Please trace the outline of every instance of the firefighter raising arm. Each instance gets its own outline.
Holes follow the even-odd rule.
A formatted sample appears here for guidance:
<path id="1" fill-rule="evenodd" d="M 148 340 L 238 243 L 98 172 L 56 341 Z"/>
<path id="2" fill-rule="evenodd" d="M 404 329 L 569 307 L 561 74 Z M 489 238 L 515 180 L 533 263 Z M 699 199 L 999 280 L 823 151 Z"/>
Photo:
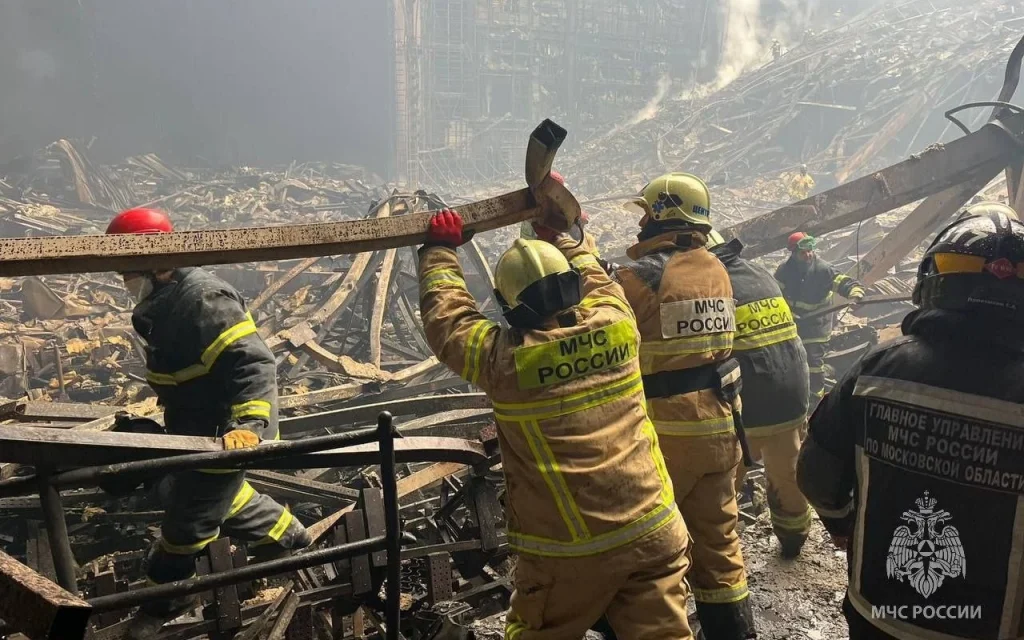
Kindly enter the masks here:
<path id="1" fill-rule="evenodd" d="M 478 310 L 475 300 L 469 292 L 455 249 L 465 243 L 462 220 L 457 212 L 445 209 L 433 215 L 428 232 L 428 242 L 419 251 L 420 313 L 429 345 L 440 360 L 467 381 L 486 391 L 490 388 L 488 375 L 492 368 L 487 366 L 499 334 L 499 325 L 489 320 Z"/>

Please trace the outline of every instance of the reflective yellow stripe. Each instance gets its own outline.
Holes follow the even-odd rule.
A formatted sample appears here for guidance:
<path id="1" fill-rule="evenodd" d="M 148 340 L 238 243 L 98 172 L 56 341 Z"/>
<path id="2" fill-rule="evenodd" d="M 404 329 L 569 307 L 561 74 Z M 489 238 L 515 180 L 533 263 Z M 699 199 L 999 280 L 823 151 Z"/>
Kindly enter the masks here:
<path id="1" fill-rule="evenodd" d="M 587 266 L 596 266 L 600 268 L 600 266 L 596 258 L 592 255 L 588 253 L 576 257 L 570 260 L 570 264 L 578 269 L 581 269 Z"/>
<path id="2" fill-rule="evenodd" d="M 726 417 L 714 418 L 696 421 L 678 421 L 651 419 L 656 431 L 659 435 L 670 436 L 705 436 L 731 432 L 735 429 L 732 415 Z"/>
<path id="3" fill-rule="evenodd" d="M 271 403 L 263 400 L 253 400 L 231 406 L 231 414 L 233 419 L 238 419 L 246 417 L 253 417 L 269 419 L 270 417 Z"/>
<path id="4" fill-rule="evenodd" d="M 177 545 L 167 542 L 165 538 L 161 537 L 159 545 L 162 550 L 170 554 L 177 555 L 193 555 L 199 553 L 207 546 L 218 539 L 219 535 L 219 530 L 218 533 L 208 538 L 189 545 Z"/>
<path id="5" fill-rule="evenodd" d="M 553 557 L 574 557 L 594 555 L 621 547 L 670 523 L 679 514 L 675 502 L 667 504 L 661 504 L 643 516 L 624 526 L 609 532 L 583 540 L 568 542 L 533 536 L 510 530 L 507 535 L 510 548 L 518 552 Z"/>
<path id="6" fill-rule="evenodd" d="M 723 332 L 717 334 L 676 338 L 651 342 L 642 342 L 640 352 L 641 358 L 659 356 L 689 355 L 703 353 L 710 350 L 727 349 L 732 348 L 734 337 L 734 332 Z"/>
<path id="7" fill-rule="evenodd" d="M 824 373 L 825 370 L 824 367 L 809 367 L 808 369 L 809 373 Z"/>
<path id="8" fill-rule="evenodd" d="M 246 481 L 239 490 L 234 498 L 230 509 L 226 517 L 228 519 L 235 517 L 252 499 L 255 495 L 255 489 Z"/>
<path id="9" fill-rule="evenodd" d="M 524 630 L 528 629 L 528 625 L 524 622 L 516 620 L 518 621 L 507 623 L 505 631 L 505 640 L 514 640 L 520 636 Z"/>
<path id="10" fill-rule="evenodd" d="M 716 589 L 704 589 L 692 588 L 695 601 L 713 604 L 724 604 L 738 602 L 748 597 L 749 593 L 746 579 L 739 584 L 731 587 Z"/>
<path id="11" fill-rule="evenodd" d="M 809 527 L 812 520 L 812 513 L 809 507 L 802 516 L 784 516 L 771 511 L 771 521 L 774 527 L 783 530 L 790 531 L 803 532 Z"/>
<path id="12" fill-rule="evenodd" d="M 858 286 L 853 286 L 848 295 L 848 297 L 864 296 L 865 291 L 863 288 Z"/>
<path id="13" fill-rule="evenodd" d="M 483 353 L 483 347 L 486 336 L 489 331 L 496 329 L 498 325 L 488 320 L 479 320 L 472 326 L 466 348 L 464 367 L 461 378 L 473 384 L 478 382 L 481 369 L 481 360 Z"/>
<path id="14" fill-rule="evenodd" d="M 455 269 L 439 268 L 427 272 L 422 275 L 420 281 L 422 291 L 429 291 L 447 284 L 451 284 L 462 289 L 466 289 L 465 279 Z"/>
<path id="15" fill-rule="evenodd" d="M 756 349 L 797 339 L 798 333 L 795 324 L 770 331 L 747 337 L 736 337 L 733 344 L 733 351 L 740 351 Z"/>
<path id="16" fill-rule="evenodd" d="M 177 385 L 202 376 L 209 373 L 217 359 L 227 347 L 243 337 L 256 333 L 257 329 L 250 313 L 246 313 L 246 319 L 222 332 L 204 351 L 200 357 L 201 362 L 169 374 L 146 371 L 146 378 L 149 382 L 160 385 L 171 386 Z"/>
<path id="17" fill-rule="evenodd" d="M 643 389 L 640 372 L 635 372 L 626 377 L 590 390 L 567 396 L 558 397 L 540 401 L 523 403 L 506 403 L 492 402 L 496 419 L 512 422 L 521 422 L 527 420 L 535 420 L 539 421 L 567 415 L 607 403 L 631 395 L 641 393 Z"/>
<path id="18" fill-rule="evenodd" d="M 671 504 L 675 502 L 674 493 L 674 489 L 669 476 L 666 463 L 658 442 L 658 438 L 654 425 L 649 419 L 645 419 L 642 429 L 642 433 L 647 437 L 651 444 L 650 450 L 657 472 L 662 483 L 662 490 L 661 495 L 663 504 Z"/>
<path id="19" fill-rule="evenodd" d="M 631 317 L 634 316 L 632 308 L 625 302 L 617 298 L 610 296 L 588 296 L 581 301 L 580 306 L 586 308 L 594 307 L 599 305 L 608 306 L 614 306 Z"/>
<path id="20" fill-rule="evenodd" d="M 523 421 L 521 425 L 522 431 L 533 454 L 537 467 L 548 486 L 555 501 L 557 507 L 571 537 L 575 541 L 584 538 L 590 538 L 590 534 L 571 492 L 566 482 L 556 459 L 541 431 L 539 425 L 536 421 Z"/>
<path id="21" fill-rule="evenodd" d="M 830 291 L 823 300 L 817 303 L 807 303 L 799 301 L 793 301 L 792 306 L 797 309 L 805 311 L 813 311 L 822 309 L 831 304 L 833 299 L 833 292 Z"/>
<path id="22" fill-rule="evenodd" d="M 785 422 L 762 426 L 756 425 L 744 424 L 744 426 L 749 435 L 757 437 L 762 437 L 774 435 L 802 427 L 806 420 L 806 416 L 801 416 Z"/>
<path id="23" fill-rule="evenodd" d="M 251 546 L 255 547 L 278 542 L 281 538 L 293 520 L 293 516 L 286 508 L 269 533 L 262 539 Z"/>

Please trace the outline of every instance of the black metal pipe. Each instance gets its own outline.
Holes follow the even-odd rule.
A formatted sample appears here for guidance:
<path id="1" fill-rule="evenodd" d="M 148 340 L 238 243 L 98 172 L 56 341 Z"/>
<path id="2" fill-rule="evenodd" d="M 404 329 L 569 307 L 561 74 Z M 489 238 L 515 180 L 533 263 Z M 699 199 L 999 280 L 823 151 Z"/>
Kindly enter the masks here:
<path id="1" fill-rule="evenodd" d="M 57 578 L 58 584 L 70 593 L 78 594 L 75 562 L 71 547 L 60 495 L 56 488 L 52 484 L 48 475 L 44 473 L 38 476 L 39 494 L 52 557 Z"/>
<path id="2" fill-rule="evenodd" d="M 55 486 L 86 486 L 127 474 L 146 476 L 199 468 L 231 468 L 259 460 L 285 458 L 295 455 L 374 442 L 377 438 L 377 430 L 372 427 L 343 433 L 297 440 L 267 442 L 257 447 L 242 449 L 197 453 L 93 467 L 86 467 L 52 475 L 49 482 Z M 0 481 L 0 496 L 19 495 L 36 482 L 34 476 Z"/>
<path id="3" fill-rule="evenodd" d="M 387 544 L 387 581 L 385 614 L 387 640 L 398 640 L 400 636 L 400 590 L 401 534 L 396 474 L 395 470 L 394 431 L 392 415 L 386 411 L 378 416 L 378 431 L 383 499 L 385 510 L 385 524 Z"/>
<path id="4" fill-rule="evenodd" d="M 95 613 L 128 608 L 159 599 L 174 598 L 305 568 L 387 549 L 387 536 L 377 536 L 356 542 L 304 553 L 294 556 L 268 561 L 231 570 L 122 593 L 98 597 L 87 601 Z"/>

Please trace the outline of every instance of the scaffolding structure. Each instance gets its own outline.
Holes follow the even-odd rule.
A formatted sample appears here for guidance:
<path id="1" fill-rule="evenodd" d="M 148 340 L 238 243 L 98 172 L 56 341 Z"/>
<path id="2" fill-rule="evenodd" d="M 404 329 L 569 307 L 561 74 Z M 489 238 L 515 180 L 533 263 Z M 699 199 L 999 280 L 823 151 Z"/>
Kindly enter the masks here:
<path id="1" fill-rule="evenodd" d="M 395 32 L 396 166 L 400 181 L 411 187 L 445 191 L 455 186 L 484 182 L 521 172 L 521 134 L 541 118 L 551 117 L 568 126 L 579 142 L 634 109 L 638 112 L 654 95 L 663 76 L 686 81 L 698 77 L 704 67 L 714 68 L 720 49 L 721 14 L 717 3 L 707 0 L 417 0 L 392 0 L 396 11 Z"/>

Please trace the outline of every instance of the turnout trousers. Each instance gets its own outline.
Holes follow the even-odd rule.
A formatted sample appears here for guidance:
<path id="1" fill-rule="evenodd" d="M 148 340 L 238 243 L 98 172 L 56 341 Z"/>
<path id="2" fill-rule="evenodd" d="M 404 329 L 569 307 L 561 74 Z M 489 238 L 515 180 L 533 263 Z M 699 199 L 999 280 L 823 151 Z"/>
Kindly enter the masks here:
<path id="1" fill-rule="evenodd" d="M 282 550 L 290 549 L 304 538 L 304 528 L 287 509 L 271 498 L 256 492 L 246 480 L 244 472 L 214 473 L 184 471 L 166 476 L 156 485 L 159 498 L 165 510 L 160 537 L 154 544 L 149 557 L 147 577 L 151 583 L 160 584 L 188 578 L 195 574 L 194 557 L 223 534 L 248 543 L 250 548 L 273 545 Z M 145 611 L 157 615 L 180 606 L 179 601 L 159 601 L 142 605 Z"/>
<path id="2" fill-rule="evenodd" d="M 785 549 L 790 545 L 798 551 L 808 536 L 812 519 L 812 514 L 809 504 L 797 485 L 796 472 L 797 461 L 806 425 L 775 431 L 768 428 L 764 431 L 754 428 L 746 429 L 745 434 L 751 456 L 755 461 L 763 461 L 767 487 L 767 498 L 774 533 Z M 741 462 L 736 478 L 736 493 L 741 492 L 747 470 Z"/>
<path id="3" fill-rule="evenodd" d="M 505 640 L 565 640 L 582 638 L 590 627 L 604 614 L 620 640 L 690 640 L 694 637 L 687 621 L 688 590 L 684 579 L 690 566 L 688 542 L 679 543 L 681 529 L 685 540 L 685 525 L 677 517 L 672 523 L 626 546 L 597 555 L 577 557 L 548 557 L 529 554 L 519 554 L 513 580 L 514 588 L 506 623 Z"/>
<path id="4" fill-rule="evenodd" d="M 803 342 L 807 356 L 809 379 L 808 416 L 812 413 L 824 394 L 824 383 L 825 379 L 824 366 L 824 358 L 827 351 L 828 338 L 823 339 L 804 339 Z"/>
<path id="5" fill-rule="evenodd" d="M 744 564 L 737 530 L 738 512 L 735 487 L 735 476 L 742 457 L 740 445 L 734 432 L 700 436 L 679 436 L 661 435 L 659 439 L 673 484 L 676 498 L 692 540 L 692 569 L 688 575 L 703 633 L 707 640 L 734 640 L 753 637 L 754 627 Z"/>

